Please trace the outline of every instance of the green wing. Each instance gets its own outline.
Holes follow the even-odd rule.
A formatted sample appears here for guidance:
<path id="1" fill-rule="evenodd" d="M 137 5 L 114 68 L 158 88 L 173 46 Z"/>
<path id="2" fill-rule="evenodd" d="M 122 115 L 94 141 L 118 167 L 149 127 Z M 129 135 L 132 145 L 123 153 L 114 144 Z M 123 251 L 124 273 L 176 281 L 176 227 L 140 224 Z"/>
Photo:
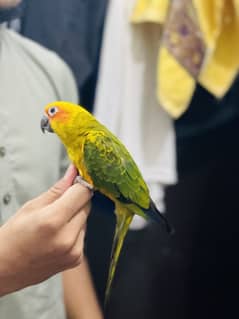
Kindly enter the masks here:
<path id="1" fill-rule="evenodd" d="M 148 189 L 138 168 L 131 156 L 122 143 L 112 134 L 108 131 L 102 131 L 98 132 L 91 132 L 86 138 L 84 145 L 84 163 L 96 189 L 104 193 L 112 196 L 120 201 L 125 201 L 129 203 L 134 203 L 141 207 L 146 209 L 149 208 L 150 198 Z"/>

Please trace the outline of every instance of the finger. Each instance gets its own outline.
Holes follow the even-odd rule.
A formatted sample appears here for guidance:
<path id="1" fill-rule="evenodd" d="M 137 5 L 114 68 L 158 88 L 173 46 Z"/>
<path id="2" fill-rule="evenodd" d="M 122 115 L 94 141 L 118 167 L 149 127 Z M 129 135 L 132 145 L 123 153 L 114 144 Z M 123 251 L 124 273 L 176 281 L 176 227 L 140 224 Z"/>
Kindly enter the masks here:
<path id="1" fill-rule="evenodd" d="M 70 164 L 65 174 L 62 179 L 61 179 L 46 192 L 45 192 L 39 196 L 32 200 L 28 202 L 26 206 L 28 206 L 30 210 L 34 208 L 40 208 L 50 204 L 60 197 L 73 183 L 77 175 L 77 170 L 73 164 Z"/>
<path id="2" fill-rule="evenodd" d="M 61 247 L 63 254 L 63 259 L 65 259 L 64 255 L 65 256 L 71 255 L 70 253 L 76 244 L 81 233 L 86 231 L 86 225 L 87 219 L 89 215 L 90 209 L 90 205 L 87 204 L 84 208 L 79 211 L 71 220 L 61 231 L 58 238 L 60 239 L 61 243 Z"/>
<path id="3" fill-rule="evenodd" d="M 86 228 L 86 223 L 89 216 L 90 210 L 91 205 L 87 203 L 70 221 L 66 226 L 64 230 L 71 234 L 75 234 L 76 239 L 77 238 L 79 234 L 79 233 L 82 229 Z"/>
<path id="4" fill-rule="evenodd" d="M 86 227 L 84 226 L 79 232 L 74 244 L 71 248 L 72 249 L 68 250 L 59 260 L 59 257 L 55 257 L 50 260 L 48 258 L 48 267 L 50 268 L 57 269 L 57 271 L 62 271 L 75 267 L 80 264 L 83 259 L 84 255 L 84 242 L 86 231 Z"/>
<path id="5" fill-rule="evenodd" d="M 88 189 L 79 184 L 74 184 L 74 185 L 67 189 L 63 195 L 54 202 L 48 207 L 49 213 L 52 217 L 57 215 L 57 218 L 60 224 L 63 225 L 69 222 L 84 206 L 88 203 L 92 196 L 92 192 Z"/>
<path id="6" fill-rule="evenodd" d="M 66 264 L 67 268 L 73 268 L 77 266 L 82 262 L 84 255 L 84 245 L 85 241 L 86 227 L 82 227 L 84 228 L 80 231 L 77 239 L 74 246 L 73 246 L 66 259 Z"/>

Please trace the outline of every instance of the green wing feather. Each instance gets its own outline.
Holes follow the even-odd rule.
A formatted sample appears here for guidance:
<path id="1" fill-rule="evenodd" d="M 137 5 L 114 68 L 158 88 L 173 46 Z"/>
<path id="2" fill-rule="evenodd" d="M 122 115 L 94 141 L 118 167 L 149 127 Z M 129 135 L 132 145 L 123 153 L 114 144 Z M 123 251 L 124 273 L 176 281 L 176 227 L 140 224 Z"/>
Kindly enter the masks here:
<path id="1" fill-rule="evenodd" d="M 111 286 L 115 272 L 116 267 L 125 236 L 134 214 L 140 215 L 146 218 L 148 216 L 159 218 L 160 214 L 157 210 L 150 198 L 149 191 L 137 166 L 129 153 L 122 143 L 110 132 L 105 128 L 100 131 L 91 131 L 85 140 L 84 147 L 84 164 L 93 182 L 95 188 L 115 201 L 116 225 L 116 229 L 112 247 L 111 260 L 108 279 L 106 289 L 106 303 L 109 297 Z M 164 220 L 163 216 L 160 217 Z"/>
<path id="2" fill-rule="evenodd" d="M 84 163 L 96 189 L 106 194 L 111 194 L 116 200 L 135 204 L 145 209 L 149 209 L 150 201 L 149 191 L 136 164 L 127 150 L 124 146 L 113 134 L 108 131 L 100 131 L 96 132 L 91 132 L 90 136 L 85 140 L 84 147 Z"/>
<path id="3" fill-rule="evenodd" d="M 129 153 L 124 146 L 113 134 L 108 131 L 103 131 L 99 132 L 91 132 L 90 136 L 85 140 L 84 149 L 84 163 L 96 189 L 107 195 L 113 200 L 115 200 L 116 226 L 111 255 L 111 259 L 108 278 L 106 287 L 105 302 L 109 299 L 111 287 L 120 253 L 125 237 L 134 214 L 138 214 L 144 217 L 146 217 L 142 209 L 148 209 L 150 205 L 150 198 L 148 189 L 137 166 Z"/>

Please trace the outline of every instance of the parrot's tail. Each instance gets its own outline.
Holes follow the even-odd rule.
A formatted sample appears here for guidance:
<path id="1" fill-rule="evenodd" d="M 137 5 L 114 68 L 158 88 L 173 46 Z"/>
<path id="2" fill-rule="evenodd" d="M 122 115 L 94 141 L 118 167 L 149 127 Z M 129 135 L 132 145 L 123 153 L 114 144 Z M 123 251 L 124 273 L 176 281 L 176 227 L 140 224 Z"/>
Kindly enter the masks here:
<path id="1" fill-rule="evenodd" d="M 112 248 L 111 255 L 111 259 L 108 277 L 106 288 L 105 297 L 105 306 L 106 306 L 109 299 L 112 284 L 117 264 L 124 240 L 128 230 L 130 224 L 132 220 L 133 216 L 132 212 L 126 208 L 120 205 L 117 206 L 115 211 L 116 215 L 116 226 L 114 238 Z"/>
<path id="2" fill-rule="evenodd" d="M 157 208 L 153 201 L 151 200 L 149 209 L 145 210 L 144 211 L 147 216 L 154 220 L 158 222 L 163 222 L 165 226 L 167 231 L 169 234 L 173 234 L 174 233 L 174 229 L 173 228 L 169 223 L 165 216 L 161 213 L 160 212 Z"/>

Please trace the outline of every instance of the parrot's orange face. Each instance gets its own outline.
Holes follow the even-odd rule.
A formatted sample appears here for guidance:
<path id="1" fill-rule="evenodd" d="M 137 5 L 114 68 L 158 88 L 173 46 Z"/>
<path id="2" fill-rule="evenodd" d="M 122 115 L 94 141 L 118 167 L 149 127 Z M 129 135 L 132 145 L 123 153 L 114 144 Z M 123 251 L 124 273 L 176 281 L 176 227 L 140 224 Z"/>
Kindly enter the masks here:
<path id="1" fill-rule="evenodd" d="M 68 122 L 72 114 L 72 110 L 66 105 L 64 105 L 64 102 L 53 102 L 55 103 L 48 104 L 45 108 L 45 112 L 41 120 L 41 128 L 43 132 L 47 131 L 50 132 L 54 132 L 54 127 L 58 124 L 63 124 Z"/>
<path id="2" fill-rule="evenodd" d="M 97 123 L 95 119 L 89 112 L 79 105 L 64 101 L 57 101 L 49 104 L 44 108 L 44 114 L 41 120 L 41 128 L 43 132 L 47 131 L 56 133 L 65 145 L 69 145 L 73 143 L 78 137 L 86 132 L 91 127 Z"/>

